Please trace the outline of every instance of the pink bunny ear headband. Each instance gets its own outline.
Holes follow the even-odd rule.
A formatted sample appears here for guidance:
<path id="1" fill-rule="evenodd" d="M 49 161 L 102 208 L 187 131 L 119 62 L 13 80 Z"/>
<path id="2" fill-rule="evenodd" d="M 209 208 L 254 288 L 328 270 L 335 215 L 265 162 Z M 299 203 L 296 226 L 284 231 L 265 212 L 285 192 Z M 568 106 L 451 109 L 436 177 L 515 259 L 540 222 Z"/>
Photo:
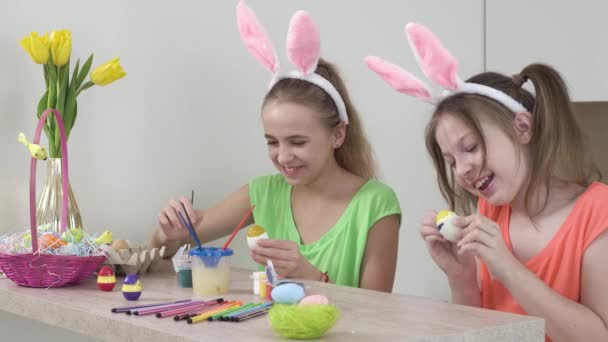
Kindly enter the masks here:
<path id="1" fill-rule="evenodd" d="M 297 70 L 286 72 L 281 71 L 276 53 L 270 40 L 263 27 L 252 10 L 241 0 L 238 4 L 236 10 L 238 28 L 242 39 L 249 52 L 267 69 L 272 73 L 269 89 L 282 79 L 289 78 L 301 79 L 316 85 L 323 89 L 334 101 L 341 121 L 348 125 L 348 118 L 344 101 L 335 87 L 327 80 L 315 72 L 320 56 L 320 43 L 319 30 L 309 15 L 303 11 L 298 11 L 292 16 L 289 26 L 287 37 L 287 55 L 291 63 L 295 66 Z"/>
<path id="2" fill-rule="evenodd" d="M 476 94 L 488 97 L 502 104 L 514 113 L 527 112 L 522 104 L 500 90 L 480 84 L 463 82 L 458 75 L 458 62 L 431 31 L 422 25 L 414 23 L 408 23 L 405 28 L 408 39 L 420 67 L 425 75 L 429 80 L 445 89 L 441 94 L 433 95 L 430 89 L 420 80 L 400 67 L 375 56 L 367 56 L 365 60 L 369 68 L 375 72 L 393 88 L 398 91 L 415 97 L 431 103 L 436 104 L 447 97 L 455 94 L 462 93 Z"/>

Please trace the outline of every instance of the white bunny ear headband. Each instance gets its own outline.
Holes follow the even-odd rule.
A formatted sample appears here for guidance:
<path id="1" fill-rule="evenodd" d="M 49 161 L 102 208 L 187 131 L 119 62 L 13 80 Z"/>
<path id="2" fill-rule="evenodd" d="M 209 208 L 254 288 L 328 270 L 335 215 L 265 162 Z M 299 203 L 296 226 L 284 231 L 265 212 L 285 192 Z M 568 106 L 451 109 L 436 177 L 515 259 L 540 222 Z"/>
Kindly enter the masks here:
<path id="1" fill-rule="evenodd" d="M 433 95 L 430 89 L 420 80 L 400 67 L 375 56 L 367 56 L 365 60 L 368 66 L 397 91 L 407 94 L 431 103 L 436 104 L 448 96 L 460 93 L 478 94 L 492 99 L 502 104 L 514 113 L 528 112 L 522 104 L 500 90 L 480 84 L 463 82 L 458 75 L 458 62 L 429 29 L 419 24 L 409 23 L 405 28 L 408 39 L 420 67 L 425 75 L 429 80 L 445 89 L 441 94 Z"/>
<path id="2" fill-rule="evenodd" d="M 289 72 L 282 72 L 273 46 L 266 32 L 253 11 L 241 0 L 238 4 L 236 10 L 238 28 L 242 39 L 249 52 L 267 69 L 272 73 L 272 78 L 269 86 L 269 90 L 279 81 L 286 78 L 300 79 L 316 85 L 323 89 L 334 101 L 341 121 L 348 125 L 348 118 L 344 101 L 335 87 L 326 79 L 315 73 L 320 55 L 320 43 L 319 30 L 309 15 L 303 11 L 298 11 L 292 16 L 289 26 L 287 37 L 287 55 L 291 63 L 295 66 L 296 70 Z"/>

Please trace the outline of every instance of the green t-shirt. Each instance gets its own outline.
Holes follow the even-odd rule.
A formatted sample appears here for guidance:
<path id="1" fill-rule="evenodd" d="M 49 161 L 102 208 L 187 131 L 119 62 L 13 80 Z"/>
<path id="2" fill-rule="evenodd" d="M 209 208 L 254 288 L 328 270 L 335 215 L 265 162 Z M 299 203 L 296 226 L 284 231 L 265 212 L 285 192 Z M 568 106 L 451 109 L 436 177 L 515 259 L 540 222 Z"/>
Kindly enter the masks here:
<path id="1" fill-rule="evenodd" d="M 335 225 L 316 242 L 302 245 L 300 236 L 294 222 L 291 207 L 291 193 L 292 187 L 281 174 L 275 174 L 254 179 L 249 184 L 249 192 L 251 204 L 255 206 L 253 214 L 256 223 L 264 227 L 271 239 L 295 241 L 301 253 L 310 263 L 323 272 L 327 272 L 330 279 L 337 284 L 358 287 L 360 282 L 360 270 L 366 246 L 368 233 L 371 227 L 382 218 L 392 215 L 401 215 L 401 209 L 395 193 L 390 187 L 376 180 L 369 180 L 357 192 Z"/>

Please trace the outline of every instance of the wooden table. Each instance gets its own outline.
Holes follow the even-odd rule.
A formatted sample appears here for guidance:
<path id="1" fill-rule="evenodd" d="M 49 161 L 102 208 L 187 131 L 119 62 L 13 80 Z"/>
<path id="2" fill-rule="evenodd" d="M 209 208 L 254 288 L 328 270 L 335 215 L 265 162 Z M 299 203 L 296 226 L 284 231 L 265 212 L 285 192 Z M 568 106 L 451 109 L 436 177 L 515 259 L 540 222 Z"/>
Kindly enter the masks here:
<path id="1" fill-rule="evenodd" d="M 284 340 L 274 333 L 266 316 L 239 323 L 221 322 L 206 322 L 190 325 L 167 318 L 161 319 L 149 316 L 139 317 L 110 313 L 112 307 L 171 301 L 190 298 L 207 299 L 193 296 L 191 289 L 178 288 L 174 272 L 148 273 L 140 278 L 144 289 L 139 302 L 127 302 L 120 292 L 121 277 L 113 292 L 102 292 L 97 289 L 94 278 L 76 287 L 48 289 L 38 289 L 21 287 L 6 279 L 0 279 L 0 309 L 48 324 L 110 341 L 190 341 L 194 340 L 217 341 L 253 341 Z M 399 294 L 388 294 L 374 291 L 351 288 L 305 280 L 308 294 L 319 293 L 326 295 L 341 311 L 341 318 L 321 341 L 370 341 L 377 340 L 422 341 L 544 341 L 544 323 L 542 319 L 454 305 L 438 301 Z M 231 292 L 223 297 L 227 299 L 239 299 L 245 301 L 259 301 L 258 297 L 252 294 L 252 282 L 249 271 L 236 269 L 232 273 Z"/>

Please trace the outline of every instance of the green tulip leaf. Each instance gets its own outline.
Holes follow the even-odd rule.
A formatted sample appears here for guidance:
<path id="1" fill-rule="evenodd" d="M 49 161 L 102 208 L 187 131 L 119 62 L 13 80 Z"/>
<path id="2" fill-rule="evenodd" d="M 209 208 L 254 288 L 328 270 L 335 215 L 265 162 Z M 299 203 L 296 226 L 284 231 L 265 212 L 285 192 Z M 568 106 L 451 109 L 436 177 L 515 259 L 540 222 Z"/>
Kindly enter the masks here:
<path id="1" fill-rule="evenodd" d="M 93 60 L 93 54 L 91 54 L 82 67 L 77 78 L 76 89 L 79 89 L 82 84 L 87 76 L 91 67 Z"/>

